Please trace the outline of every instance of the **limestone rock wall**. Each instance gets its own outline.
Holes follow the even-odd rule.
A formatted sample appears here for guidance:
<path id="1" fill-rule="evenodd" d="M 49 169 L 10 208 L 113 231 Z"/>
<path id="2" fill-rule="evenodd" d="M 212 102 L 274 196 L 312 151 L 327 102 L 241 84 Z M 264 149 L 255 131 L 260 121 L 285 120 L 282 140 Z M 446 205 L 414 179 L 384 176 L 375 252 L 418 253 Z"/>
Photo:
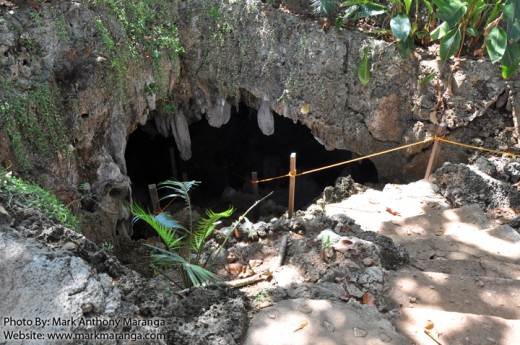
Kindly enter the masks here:
<path id="1" fill-rule="evenodd" d="M 1 6 L 0 35 L 0 65 L 4 71 L 0 91 L 0 159 L 5 166 L 11 165 L 19 173 L 35 177 L 81 213 L 86 224 L 84 232 L 95 241 L 121 241 L 131 236 L 130 216 L 122 204 L 131 196 L 131 182 L 126 175 L 125 152 L 127 137 L 139 125 L 154 117 L 158 133 L 174 136 L 182 158 L 191 158 L 189 124 L 204 118 L 213 126 L 220 127 L 229 120 L 231 107 L 243 102 L 259 111 L 259 126 L 266 135 L 273 132 L 271 116 L 284 116 L 309 127 L 316 139 L 328 149 L 345 149 L 360 155 L 368 154 L 431 137 L 437 124 L 442 121 L 447 122 L 451 139 L 494 148 L 505 148 L 517 144 L 520 108 L 518 76 L 509 80 L 500 79 L 499 67 L 484 59 L 455 59 L 445 63 L 438 60 L 435 51 L 417 49 L 411 58 L 402 58 L 394 43 L 382 41 L 355 31 L 323 30 L 317 19 L 292 13 L 257 0 L 207 2 L 203 0 L 176 1 L 177 11 L 171 14 L 171 21 L 178 27 L 181 44 L 185 50 L 178 60 L 167 57 L 159 60 L 161 75 L 154 74 L 151 64 L 128 61 L 123 82 L 113 85 L 115 56 L 104 53 L 103 36 L 95 25 L 101 18 L 113 37 L 122 39 L 126 34 L 117 19 L 88 2 L 51 1 L 38 4 L 36 9 L 24 2 Z M 66 148 L 53 155 L 41 155 L 30 145 L 27 155 L 33 167 L 23 168 L 12 134 L 7 129 L 8 105 L 13 104 L 12 97 L 28 97 L 35 85 L 47 84 L 53 87 L 66 137 Z M 373 159 L 382 182 L 421 179 L 429 153 L 428 147 L 420 146 Z M 372 78 L 367 86 L 362 86 L 357 76 L 361 52 L 368 47 Z M 444 145 L 442 155 L 444 161 L 460 162 L 468 160 L 468 151 Z M 151 85 L 158 85 L 162 93 L 150 93 Z M 431 81 L 423 82 L 423 78 L 433 72 L 437 74 Z M 89 185 L 87 195 L 79 191 L 79 185 Z M 165 110 L 166 101 L 176 105 Z"/>
<path id="2" fill-rule="evenodd" d="M 181 18 L 178 22 L 186 49 L 184 57 L 186 81 L 191 81 L 184 88 L 189 99 L 195 99 L 194 116 L 202 111 L 209 119 L 222 98 L 233 104 L 244 100 L 264 114 L 266 105 L 275 113 L 300 122 L 310 128 L 317 140 L 329 149 L 346 149 L 362 155 L 425 139 L 432 136 L 436 126 L 443 120 L 447 123 L 453 137 L 463 141 L 479 140 L 497 148 L 498 142 L 487 139 L 503 131 L 501 146 L 516 144 L 518 129 L 515 121 L 518 78 L 508 81 L 501 79 L 498 66 L 491 65 L 488 60 L 458 59 L 447 62 L 439 61 L 435 51 L 417 50 L 409 60 L 400 55 L 395 44 L 377 40 L 357 32 L 342 30 L 323 30 L 316 19 L 298 16 L 257 1 L 244 1 L 238 7 L 235 1 L 210 6 L 202 2 L 189 2 L 180 7 Z M 374 159 L 382 181 L 408 181 L 422 177 L 429 152 L 420 146 L 408 150 Z M 362 86 L 356 75 L 362 50 L 369 47 L 369 53 L 372 78 L 367 86 Z M 467 159 L 467 153 L 455 148 L 444 148 L 444 160 L 463 161 Z M 496 133 L 478 133 L 485 122 L 494 127 Z M 422 80 L 431 73 L 437 73 L 428 83 Z M 185 105 L 188 99 L 181 99 Z"/>

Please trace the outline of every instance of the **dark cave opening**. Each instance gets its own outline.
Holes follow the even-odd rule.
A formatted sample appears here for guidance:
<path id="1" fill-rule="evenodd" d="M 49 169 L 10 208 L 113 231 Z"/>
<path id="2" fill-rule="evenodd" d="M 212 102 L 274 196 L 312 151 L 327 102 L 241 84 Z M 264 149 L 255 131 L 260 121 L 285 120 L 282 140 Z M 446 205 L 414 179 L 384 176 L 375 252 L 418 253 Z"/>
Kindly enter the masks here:
<path id="1" fill-rule="evenodd" d="M 217 204 L 223 193 L 230 188 L 243 193 L 252 193 L 251 181 L 251 171 L 257 171 L 259 180 L 286 174 L 289 170 L 289 157 L 292 152 L 297 153 L 297 170 L 300 172 L 352 159 L 352 152 L 345 150 L 328 151 L 315 139 L 308 128 L 287 118 L 274 114 L 275 132 L 269 136 L 264 135 L 258 127 L 257 118 L 257 111 L 240 103 L 239 109 L 233 108 L 229 122 L 219 128 L 211 127 L 205 119 L 189 125 L 191 140 L 192 158 L 187 161 L 180 160 L 173 136 L 166 138 L 158 134 L 153 120 L 135 130 L 129 137 L 125 154 L 128 175 L 132 180 L 133 200 L 146 207 L 151 208 L 147 184 L 155 184 L 173 177 L 171 154 L 175 156 L 174 160 L 177 171 L 178 179 L 198 180 L 202 182 L 191 194 L 194 204 L 205 208 Z M 325 187 L 334 184 L 337 177 L 350 175 L 359 183 L 378 183 L 376 166 L 369 160 L 363 160 L 360 164 L 353 163 L 302 176 L 297 178 L 295 207 L 300 210 L 318 197 Z M 278 205 L 287 206 L 288 178 L 259 184 L 260 195 L 274 191 L 271 197 Z M 232 205 L 240 208 L 246 208 L 251 205 Z"/>

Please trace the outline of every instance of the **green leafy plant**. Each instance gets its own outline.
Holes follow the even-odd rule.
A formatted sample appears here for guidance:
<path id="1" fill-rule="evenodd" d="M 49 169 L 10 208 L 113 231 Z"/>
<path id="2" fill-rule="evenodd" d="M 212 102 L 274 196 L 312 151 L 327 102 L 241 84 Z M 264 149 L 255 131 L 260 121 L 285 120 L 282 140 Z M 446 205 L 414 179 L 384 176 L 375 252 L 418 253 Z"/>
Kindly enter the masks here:
<path id="1" fill-rule="evenodd" d="M 174 12 L 177 5 L 176 2 L 157 0 L 142 1 L 138 0 L 94 0 L 93 3 L 97 6 L 102 7 L 115 17 L 125 32 L 125 37 L 117 37 L 112 34 L 115 30 L 111 30 L 111 21 L 106 18 L 98 18 L 95 24 L 106 50 L 104 53 L 110 57 L 110 65 L 114 72 L 115 82 L 121 91 L 124 87 L 127 74 L 128 66 L 133 65 L 151 64 L 154 76 L 160 95 L 164 95 L 167 91 L 162 87 L 165 83 L 162 71 L 161 59 L 166 56 L 170 57 L 174 62 L 178 63 L 178 55 L 184 52 L 179 39 L 177 28 L 171 21 L 170 13 Z"/>
<path id="2" fill-rule="evenodd" d="M 177 220 L 168 212 L 162 212 L 156 215 L 145 210 L 135 203 L 130 205 L 130 210 L 134 216 L 134 221 L 143 220 L 153 228 L 164 242 L 166 250 L 157 246 L 147 245 L 154 250 L 152 257 L 156 269 L 160 270 L 165 267 L 172 267 L 177 269 L 182 282 L 173 281 L 178 287 L 189 287 L 201 284 L 206 281 L 214 280 L 218 277 L 206 268 L 215 251 L 211 253 L 203 260 L 203 253 L 204 245 L 220 220 L 231 216 L 235 209 L 231 207 L 221 213 L 216 213 L 210 210 L 206 211 L 206 216 L 194 223 L 193 209 L 189 193 L 192 188 L 198 185 L 198 181 L 183 182 L 172 180 L 168 180 L 159 184 L 159 188 L 170 192 L 163 199 L 180 198 L 185 204 L 187 219 L 182 223 Z"/>
<path id="3" fill-rule="evenodd" d="M 363 51 L 363 55 L 360 62 L 358 69 L 358 77 L 360 81 L 363 86 L 367 86 L 371 78 L 370 66 L 369 59 L 369 51 L 368 47 L 365 47 Z"/>
<path id="4" fill-rule="evenodd" d="M 326 251 L 331 249 L 331 240 L 330 235 L 326 235 L 321 238 L 322 245 L 322 250 Z"/>
<path id="5" fill-rule="evenodd" d="M 503 78 L 508 78 L 515 74 L 518 70 L 520 62 L 520 47 L 517 43 L 520 39 L 520 2 L 516 0 L 506 0 L 503 4 L 501 0 L 490 1 L 478 0 L 433 0 L 438 9 L 436 15 L 442 22 L 431 34 L 432 39 L 440 39 L 440 56 L 443 61 L 456 54 L 460 54 L 465 46 L 469 48 L 474 47 L 473 43 L 484 37 L 487 52 L 492 62 L 501 62 Z M 505 29 L 500 26 L 501 23 Z"/>
<path id="6" fill-rule="evenodd" d="M 256 304 L 264 302 L 264 300 L 268 298 L 269 296 L 269 291 L 265 289 L 262 289 L 253 295 L 253 302 Z"/>
<path id="7" fill-rule="evenodd" d="M 173 113 L 177 108 L 177 106 L 173 103 L 169 101 L 165 101 L 163 104 L 162 108 L 162 112 L 167 113 Z"/>
<path id="8" fill-rule="evenodd" d="M 63 14 L 59 14 L 56 20 L 56 25 L 58 33 L 58 35 L 62 40 L 67 41 L 70 39 L 69 33 L 68 33 L 64 15 Z"/>
<path id="9" fill-rule="evenodd" d="M 317 15 L 331 16 L 333 15 L 337 7 L 338 1 L 336 0 L 311 0 L 311 5 L 313 9 L 314 13 L 319 14 Z"/>
<path id="10" fill-rule="evenodd" d="M 355 21 L 359 19 L 375 16 L 381 15 L 387 13 L 388 9 L 386 6 L 369 1 L 365 0 L 350 0 L 342 3 L 341 6 L 345 9 L 343 13 L 337 18 L 336 23 L 336 28 L 339 28 L 350 20 Z"/>
<path id="11" fill-rule="evenodd" d="M 4 96 L 0 103 L 0 114 L 6 114 L 3 118 L 5 131 L 10 139 L 17 162 L 22 168 L 27 169 L 32 166 L 31 157 L 31 152 L 35 153 L 34 157 L 42 159 L 54 159 L 68 155 L 67 134 L 67 129 L 59 107 L 61 96 L 55 83 L 42 83 L 29 90 L 24 94 L 18 94 L 10 81 L 6 79 L 0 78 L 0 94 Z"/>
<path id="12" fill-rule="evenodd" d="M 79 222 L 69 209 L 60 202 L 57 197 L 39 186 L 14 176 L 11 172 L 7 172 L 4 168 L 0 168 L 0 195 L 6 200 L 7 204 L 17 202 L 27 207 L 34 207 L 38 209 L 43 213 L 49 217 L 55 219 L 66 226 L 80 233 Z"/>
<path id="13" fill-rule="evenodd" d="M 508 78 L 514 75 L 518 70 L 520 63 L 520 47 L 518 43 L 520 39 L 520 2 L 515 0 L 506 0 L 506 1 L 503 7 L 503 18 L 505 18 L 506 24 L 505 22 L 506 29 L 505 30 L 497 25 L 492 28 L 486 38 L 486 46 L 488 54 L 492 62 L 501 62 L 502 70 L 502 75 L 504 78 Z"/>
<path id="14" fill-rule="evenodd" d="M 398 47 L 403 54 L 408 57 L 411 55 L 414 46 L 413 39 L 410 34 L 412 29 L 409 18 L 406 14 L 399 14 L 391 19 L 390 23 L 391 29 L 397 40 Z"/>
<path id="15" fill-rule="evenodd" d="M 424 31 L 418 31 L 419 22 L 416 14 L 413 25 L 410 20 L 410 14 L 413 2 L 412 0 L 391 0 L 395 6 L 391 7 L 365 0 L 351 0 L 341 3 L 345 9 L 344 13 L 337 19 L 336 24 L 337 28 L 342 26 L 350 20 L 356 21 L 360 19 L 382 15 L 390 16 L 390 33 L 386 30 L 377 30 L 376 33 L 381 34 L 392 33 L 397 40 L 397 44 L 401 52 L 406 56 L 410 56 L 414 46 L 414 40 L 416 36 L 420 37 L 424 36 Z M 415 12 L 419 12 L 419 1 L 415 1 Z M 427 4 L 426 8 L 430 9 L 432 5 L 426 0 L 422 1 Z"/>
<path id="16" fill-rule="evenodd" d="M 112 243 L 108 242 L 104 241 L 106 242 L 101 243 L 101 247 L 109 252 L 113 252 L 114 248 L 114 245 Z"/>
<path id="17" fill-rule="evenodd" d="M 350 22 L 370 17 L 383 15 L 391 20 L 383 20 L 383 24 L 389 22 L 390 30 L 385 27 L 371 30 L 372 34 L 385 35 L 392 34 L 401 53 L 406 56 L 410 56 L 416 43 L 426 45 L 433 41 L 440 41 L 439 56 L 444 61 L 455 55 L 483 55 L 484 48 L 478 49 L 477 44 L 485 43 L 485 47 L 490 58 L 494 62 L 500 62 L 502 66 L 502 76 L 507 79 L 518 71 L 520 63 L 520 1 L 514 0 L 390 0 L 388 6 L 367 0 L 349 0 L 342 3 L 343 11 L 336 21 L 337 29 Z"/>
<path id="18" fill-rule="evenodd" d="M 144 90 L 147 94 L 148 95 L 152 95 L 157 93 L 158 92 L 158 88 L 157 84 L 153 83 L 150 83 L 145 85 Z"/>

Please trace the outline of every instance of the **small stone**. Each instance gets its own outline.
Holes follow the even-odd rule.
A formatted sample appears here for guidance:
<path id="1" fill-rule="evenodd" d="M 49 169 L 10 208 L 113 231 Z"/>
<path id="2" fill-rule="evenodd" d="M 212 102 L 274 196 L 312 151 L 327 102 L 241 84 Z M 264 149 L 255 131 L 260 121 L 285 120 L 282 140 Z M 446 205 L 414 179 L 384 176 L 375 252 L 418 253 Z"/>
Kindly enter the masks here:
<path id="1" fill-rule="evenodd" d="M 81 308 L 83 315 L 87 315 L 93 312 L 94 308 L 94 305 L 90 302 L 86 302 L 81 305 Z"/>
<path id="2" fill-rule="evenodd" d="M 374 260 L 371 258 L 364 258 L 362 261 L 364 265 L 368 267 L 373 265 L 374 264 Z"/>
<path id="3" fill-rule="evenodd" d="M 444 231 L 442 230 L 438 230 L 435 232 L 435 236 L 442 236 L 444 233 Z"/>
<path id="4" fill-rule="evenodd" d="M 61 248 L 61 249 L 68 250 L 72 251 L 78 248 L 78 245 L 72 242 L 66 242 Z"/>
<path id="5" fill-rule="evenodd" d="M 382 331 L 379 335 L 380 340 L 385 343 L 388 343 L 392 341 L 392 338 L 390 336 L 383 332 Z"/>
<path id="6" fill-rule="evenodd" d="M 298 310 L 303 313 L 305 314 L 309 314 L 312 313 L 312 308 L 306 304 L 302 304 L 298 306 Z"/>
<path id="7" fill-rule="evenodd" d="M 346 290 L 350 296 L 352 296 L 356 298 L 360 298 L 362 297 L 364 293 L 358 288 L 353 284 L 348 284 L 346 288 Z"/>
<path id="8" fill-rule="evenodd" d="M 357 337 L 365 337 L 367 335 L 367 331 L 361 328 L 355 327 L 354 330 L 354 336 Z"/>
<path id="9" fill-rule="evenodd" d="M 272 319 L 276 319 L 278 317 L 279 313 L 280 312 L 276 309 L 275 309 L 268 311 L 268 317 Z"/>
<path id="10" fill-rule="evenodd" d="M 476 282 L 476 286 L 479 288 L 483 288 L 485 286 L 484 282 L 483 282 L 479 280 L 479 281 Z"/>
<path id="11" fill-rule="evenodd" d="M 414 304 L 418 303 L 417 302 L 417 298 L 415 297 L 409 297 L 409 303 Z"/>
<path id="12" fill-rule="evenodd" d="M 402 311 L 398 309 L 393 309 L 389 311 L 389 314 L 393 317 L 399 316 L 402 315 Z"/>
<path id="13" fill-rule="evenodd" d="M 322 326 L 330 333 L 334 333 L 335 332 L 335 328 L 334 325 L 333 325 L 329 322 L 327 320 L 323 320 L 322 322 Z"/>

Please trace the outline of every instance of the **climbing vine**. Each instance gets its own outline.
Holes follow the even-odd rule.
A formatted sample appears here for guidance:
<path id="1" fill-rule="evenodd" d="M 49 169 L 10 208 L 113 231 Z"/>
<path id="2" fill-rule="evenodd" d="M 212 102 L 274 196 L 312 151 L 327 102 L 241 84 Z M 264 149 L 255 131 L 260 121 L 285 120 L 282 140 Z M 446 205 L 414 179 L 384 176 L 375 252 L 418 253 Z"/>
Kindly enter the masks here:
<path id="1" fill-rule="evenodd" d="M 106 53 L 110 55 L 110 66 L 112 67 L 117 84 L 120 89 L 124 86 L 125 78 L 129 65 L 141 66 L 148 65 L 152 66 L 154 78 L 157 85 L 164 85 L 163 80 L 164 76 L 160 62 L 162 58 L 169 58 L 178 65 L 178 56 L 184 51 L 180 43 L 177 28 L 171 20 L 171 16 L 176 10 L 176 3 L 172 1 L 160 0 L 141 1 L 135 0 L 95 0 L 94 4 L 105 9 L 115 17 L 118 23 L 124 31 L 124 35 L 115 38 L 116 29 L 110 30 L 111 23 L 109 18 L 97 18 L 96 27 L 101 36 Z M 167 90 L 157 89 L 159 93 L 163 93 Z"/>
<path id="2" fill-rule="evenodd" d="M 67 142 L 66 127 L 58 106 L 60 97 L 56 85 L 51 83 L 41 83 L 23 94 L 16 94 L 11 83 L 4 79 L 0 79 L 0 92 L 3 96 L 3 100 L 0 104 L 0 113 L 4 124 L 4 128 L 12 143 L 14 153 L 20 165 L 24 168 L 28 168 L 32 166 L 29 153 L 32 152 L 41 158 L 53 159 L 59 154 L 63 155 L 67 154 Z"/>

